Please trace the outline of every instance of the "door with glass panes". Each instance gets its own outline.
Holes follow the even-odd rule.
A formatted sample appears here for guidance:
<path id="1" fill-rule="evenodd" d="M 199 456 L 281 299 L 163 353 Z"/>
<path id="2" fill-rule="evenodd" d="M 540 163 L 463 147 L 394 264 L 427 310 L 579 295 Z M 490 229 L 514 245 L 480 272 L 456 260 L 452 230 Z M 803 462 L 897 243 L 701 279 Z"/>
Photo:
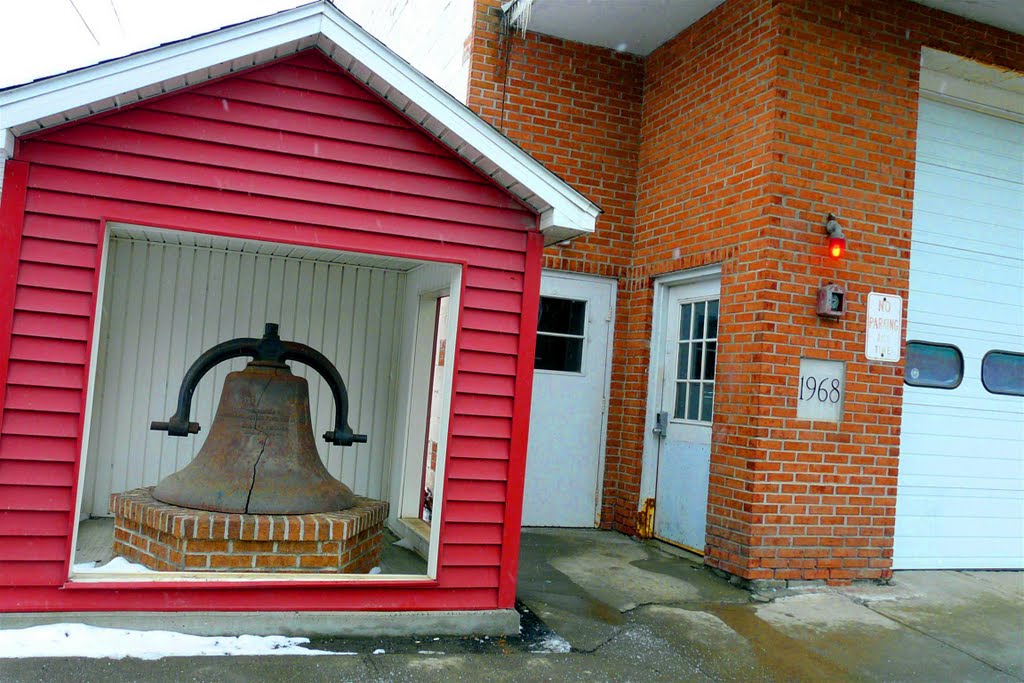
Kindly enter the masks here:
<path id="1" fill-rule="evenodd" d="M 700 553 L 704 551 L 711 447 L 711 433 L 714 403 L 720 282 L 715 279 L 676 285 L 667 290 L 661 376 L 662 437 L 659 441 L 654 528 L 655 537 Z"/>

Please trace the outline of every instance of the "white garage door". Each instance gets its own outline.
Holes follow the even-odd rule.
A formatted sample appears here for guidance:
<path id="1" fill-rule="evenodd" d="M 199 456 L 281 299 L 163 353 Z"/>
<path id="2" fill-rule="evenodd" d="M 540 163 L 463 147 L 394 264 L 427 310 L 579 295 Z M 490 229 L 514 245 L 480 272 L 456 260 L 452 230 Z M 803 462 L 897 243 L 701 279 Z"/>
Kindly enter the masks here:
<path id="1" fill-rule="evenodd" d="M 1024 123 L 922 98 L 920 110 L 913 224 L 905 389 L 894 554 L 895 568 L 1024 568 L 1024 398 L 1019 393 L 1024 350 Z"/>

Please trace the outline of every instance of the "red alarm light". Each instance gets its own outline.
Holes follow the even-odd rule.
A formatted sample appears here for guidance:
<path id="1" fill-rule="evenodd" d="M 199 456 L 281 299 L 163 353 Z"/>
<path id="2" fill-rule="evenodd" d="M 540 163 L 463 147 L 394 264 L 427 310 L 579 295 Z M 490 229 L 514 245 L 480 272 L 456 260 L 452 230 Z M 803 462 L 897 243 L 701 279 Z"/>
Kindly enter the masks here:
<path id="1" fill-rule="evenodd" d="M 842 237 L 829 237 L 829 256 L 834 259 L 839 259 L 844 255 L 846 247 L 846 240 Z"/>
<path id="2" fill-rule="evenodd" d="M 837 219 L 831 212 L 826 216 L 825 230 L 829 237 L 828 242 L 828 252 L 830 257 L 838 260 L 844 256 L 846 249 L 846 242 L 842 228 Z"/>

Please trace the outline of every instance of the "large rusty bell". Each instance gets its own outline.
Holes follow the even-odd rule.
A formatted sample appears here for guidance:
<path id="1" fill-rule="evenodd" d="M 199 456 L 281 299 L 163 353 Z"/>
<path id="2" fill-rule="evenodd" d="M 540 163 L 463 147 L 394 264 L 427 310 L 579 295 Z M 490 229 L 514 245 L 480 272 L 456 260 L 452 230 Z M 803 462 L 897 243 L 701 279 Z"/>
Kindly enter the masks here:
<path id="1" fill-rule="evenodd" d="M 189 465 L 162 480 L 153 491 L 154 498 L 165 503 L 195 509 L 248 514 L 301 514 L 342 510 L 354 506 L 354 495 L 349 487 L 329 475 L 317 452 L 311 425 L 307 380 L 293 375 L 284 360 L 296 360 L 311 366 L 325 378 L 333 393 L 336 410 L 335 429 L 323 435 L 328 442 L 345 446 L 368 440 L 365 435 L 354 434 L 347 422 L 348 395 L 339 373 L 326 357 L 308 346 L 280 340 L 277 325 L 267 323 L 263 339 L 243 338 L 223 342 L 203 353 L 185 374 L 179 394 L 177 413 L 166 422 L 152 422 L 151 429 L 168 431 L 172 436 L 186 436 L 199 432 L 199 425 L 188 421 L 192 396 L 201 377 L 216 364 L 233 357 L 248 356 L 254 358 L 243 371 L 228 373 L 208 439 Z"/>

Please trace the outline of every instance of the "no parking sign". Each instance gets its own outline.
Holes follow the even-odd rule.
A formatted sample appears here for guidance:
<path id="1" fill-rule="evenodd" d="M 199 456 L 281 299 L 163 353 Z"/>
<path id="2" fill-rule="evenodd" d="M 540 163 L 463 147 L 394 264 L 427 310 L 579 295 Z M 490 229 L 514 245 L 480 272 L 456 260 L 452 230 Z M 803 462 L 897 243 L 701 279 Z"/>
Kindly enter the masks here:
<path id="1" fill-rule="evenodd" d="M 902 324 L 902 298 L 894 295 L 871 292 L 867 298 L 867 307 L 865 353 L 869 360 L 889 362 L 898 362 L 900 358 L 900 348 Z"/>

